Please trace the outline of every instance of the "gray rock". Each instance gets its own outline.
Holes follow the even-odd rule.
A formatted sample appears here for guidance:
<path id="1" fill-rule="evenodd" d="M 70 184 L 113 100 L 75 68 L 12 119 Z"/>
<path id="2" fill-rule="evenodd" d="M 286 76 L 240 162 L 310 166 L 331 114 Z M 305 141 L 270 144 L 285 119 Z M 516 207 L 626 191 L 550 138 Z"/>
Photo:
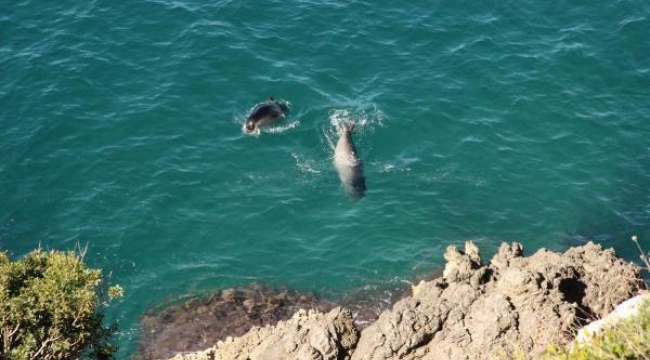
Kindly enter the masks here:
<path id="1" fill-rule="evenodd" d="M 185 355 L 177 355 L 171 359 L 178 360 L 324 360 L 341 360 L 348 359 L 353 347 L 358 342 L 358 333 L 353 324 L 351 312 L 338 307 L 326 314 L 315 311 L 298 310 L 290 320 L 277 322 L 277 326 L 255 327 L 243 336 L 236 338 L 229 338 L 206 350 Z"/>
<path id="2" fill-rule="evenodd" d="M 600 317 L 612 310 L 614 304 L 620 303 L 644 287 L 638 267 L 617 258 L 612 250 L 605 250 L 592 243 L 571 249 L 562 254 L 541 250 L 529 257 L 524 257 L 521 244 L 503 244 L 488 265 L 482 265 L 477 248 L 469 242 L 463 252 L 449 246 L 445 254 L 446 264 L 443 278 L 414 287 L 414 298 L 399 301 L 391 310 L 381 314 L 378 320 L 363 331 L 351 360 L 423 359 L 432 360 L 481 359 L 506 358 L 515 351 L 534 356 L 544 351 L 548 345 L 566 343 L 571 340 L 571 332 L 584 324 L 582 319 Z"/>
<path id="3" fill-rule="evenodd" d="M 524 258 L 521 244 L 503 244 L 488 264 L 483 264 L 477 248 L 470 241 L 463 252 L 450 246 L 445 253 L 446 264 L 443 277 L 413 286 L 413 295 L 395 303 L 392 309 L 382 312 L 377 320 L 358 334 L 349 311 L 336 308 L 327 314 L 299 311 L 290 320 L 279 322 L 276 326 L 256 327 L 241 337 L 222 342 L 203 352 L 173 358 L 177 360 L 272 360 L 277 359 L 302 360 L 306 359 L 397 360 L 441 360 L 511 358 L 515 351 L 532 357 L 542 353 L 549 344 L 564 344 L 572 341 L 572 331 L 586 324 L 584 319 L 600 318 L 612 311 L 613 307 L 645 288 L 638 266 L 618 259 L 612 250 L 605 250 L 592 243 L 570 249 L 562 254 L 541 249 L 531 256 Z"/>

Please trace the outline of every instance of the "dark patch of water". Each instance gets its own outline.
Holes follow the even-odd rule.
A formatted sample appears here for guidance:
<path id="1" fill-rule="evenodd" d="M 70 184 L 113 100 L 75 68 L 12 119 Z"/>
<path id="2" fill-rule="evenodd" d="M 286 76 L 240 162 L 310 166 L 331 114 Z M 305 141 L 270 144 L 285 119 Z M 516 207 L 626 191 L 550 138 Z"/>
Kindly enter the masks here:
<path id="1" fill-rule="evenodd" d="M 242 336 L 254 326 L 274 325 L 279 321 L 289 319 L 298 309 L 315 309 L 326 313 L 338 305 L 350 309 L 354 316 L 355 324 L 360 331 L 376 320 L 381 312 L 389 308 L 396 302 L 411 294 L 411 282 L 400 280 L 381 286 L 368 286 L 343 294 L 327 294 L 328 299 L 319 294 L 308 292 L 301 292 L 281 287 L 273 287 L 255 283 L 240 287 L 223 289 L 207 295 L 189 296 L 188 300 L 167 300 L 155 306 L 144 314 L 140 320 L 142 331 L 137 354 L 133 355 L 132 360 L 149 360 L 170 358 L 177 354 L 202 350 L 214 345 L 217 341 L 232 337 Z M 416 278 L 415 282 L 432 279 L 441 276 L 441 268 Z"/>
<path id="2" fill-rule="evenodd" d="M 168 301 L 146 312 L 141 319 L 142 333 L 138 348 L 138 353 L 131 358 L 135 360 L 146 360 L 170 358 L 176 354 L 201 350 L 214 345 L 218 340 L 222 340 L 230 336 L 236 337 L 244 334 L 254 326 L 274 325 L 277 321 L 288 319 L 299 309 L 316 309 L 326 312 L 335 307 L 335 303 L 321 299 L 311 292 L 299 292 L 283 288 L 274 288 L 254 283 L 243 287 L 223 289 L 207 296 L 197 296 L 180 303 Z"/>

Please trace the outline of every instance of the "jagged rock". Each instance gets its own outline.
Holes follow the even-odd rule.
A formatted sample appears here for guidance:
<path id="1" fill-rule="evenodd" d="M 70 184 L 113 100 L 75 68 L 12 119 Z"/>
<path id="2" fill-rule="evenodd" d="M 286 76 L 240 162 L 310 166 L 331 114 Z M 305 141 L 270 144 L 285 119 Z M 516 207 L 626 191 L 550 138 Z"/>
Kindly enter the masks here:
<path id="1" fill-rule="evenodd" d="M 377 319 L 380 313 L 388 308 L 397 301 L 408 296 L 410 292 L 403 282 L 399 281 L 387 287 L 363 287 L 345 294 L 329 297 L 338 299 L 336 303 L 322 298 L 310 292 L 302 292 L 254 283 L 242 287 L 222 289 L 206 296 L 192 297 L 182 302 L 163 303 L 146 312 L 140 321 L 143 329 L 139 344 L 139 352 L 133 356 L 131 360 L 151 360 L 166 359 L 180 353 L 188 353 L 204 349 L 230 336 L 235 337 L 242 336 L 254 326 L 274 325 L 280 320 L 288 320 L 298 309 L 316 309 L 324 313 L 340 305 L 352 311 L 355 326 L 359 329 L 363 329 Z M 440 276 L 440 271 L 425 275 L 425 279 L 430 279 Z"/>
<path id="2" fill-rule="evenodd" d="M 615 306 L 645 288 L 639 267 L 616 258 L 614 252 L 591 243 L 570 249 L 562 254 L 541 249 L 531 256 L 524 258 L 521 244 L 503 244 L 488 264 L 483 264 L 476 246 L 468 242 L 463 252 L 449 246 L 445 254 L 446 264 L 443 277 L 430 281 L 423 281 L 412 287 L 413 295 L 395 303 L 392 309 L 383 312 L 376 321 L 357 335 L 350 313 L 337 308 L 328 314 L 300 311 L 290 320 L 273 327 L 255 328 L 242 337 L 225 341 L 204 352 L 174 359 L 178 360 L 337 359 L 366 360 L 441 360 L 510 358 L 513 351 L 522 352 L 530 357 L 543 352 L 549 344 L 565 344 L 571 341 L 573 330 L 585 324 L 586 319 L 601 318 Z"/>
<path id="3" fill-rule="evenodd" d="M 315 311 L 298 310 L 290 320 L 278 322 L 277 326 L 255 327 L 243 336 L 235 339 L 230 338 L 205 351 L 184 355 L 176 355 L 172 360 L 341 360 L 348 359 L 352 349 L 358 340 L 358 333 L 352 322 L 352 315 L 349 310 L 337 308 L 326 314 Z"/>
<path id="4" fill-rule="evenodd" d="M 640 278 L 640 269 L 615 257 L 613 250 L 602 250 L 600 246 L 591 243 L 571 249 L 562 255 L 542 249 L 530 257 L 523 257 L 521 244 L 503 244 L 488 265 L 483 265 L 475 245 L 467 244 L 464 253 L 451 246 L 445 254 L 446 264 L 443 278 L 414 287 L 414 297 L 400 301 L 392 309 L 381 314 L 378 320 L 362 332 L 351 360 L 424 359 L 428 360 L 491 359 L 499 356 L 507 357 L 510 351 L 522 351 L 530 355 L 539 354 L 550 344 L 567 343 L 571 338 L 571 331 L 584 323 L 583 319 L 600 317 L 612 310 L 613 305 L 625 300 L 644 286 Z"/>
<path id="5" fill-rule="evenodd" d="M 451 281 L 460 281 L 469 278 L 472 274 L 474 270 L 480 267 L 481 261 L 478 249 L 472 241 L 468 241 L 465 246 L 465 252 L 458 251 L 455 246 L 449 246 L 444 255 L 445 260 L 447 261 L 444 269 L 443 276 Z"/>

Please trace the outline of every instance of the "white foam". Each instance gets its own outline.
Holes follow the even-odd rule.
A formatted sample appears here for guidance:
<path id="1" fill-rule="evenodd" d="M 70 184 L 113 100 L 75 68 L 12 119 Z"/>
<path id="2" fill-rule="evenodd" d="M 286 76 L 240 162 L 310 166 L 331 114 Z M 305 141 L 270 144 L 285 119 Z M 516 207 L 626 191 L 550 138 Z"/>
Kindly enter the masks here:
<path id="1" fill-rule="evenodd" d="M 247 132 L 246 129 L 245 123 L 242 124 L 242 132 L 246 135 L 250 135 L 258 137 L 262 133 L 268 133 L 275 134 L 282 133 L 300 126 L 301 123 L 299 119 L 293 121 L 282 125 L 277 125 L 265 126 L 261 128 L 257 128 L 251 132 Z"/>
<path id="2" fill-rule="evenodd" d="M 268 133 L 282 133 L 300 126 L 300 121 L 301 120 L 297 119 L 289 123 L 282 125 L 275 125 L 270 127 L 266 127 L 262 128 L 262 131 Z"/>
<path id="3" fill-rule="evenodd" d="M 291 156 L 295 159 L 297 167 L 302 173 L 319 174 L 321 173 L 321 171 L 316 169 L 313 167 L 314 161 L 306 158 L 300 154 L 292 153 Z"/>
<path id="4" fill-rule="evenodd" d="M 377 127 L 383 127 L 386 116 L 380 109 L 373 105 L 372 109 L 368 111 L 364 110 L 346 109 L 336 109 L 330 112 L 329 119 L 331 125 L 335 128 L 337 132 L 341 132 L 343 124 L 352 122 L 355 123 L 355 129 L 362 131 L 373 130 Z"/>

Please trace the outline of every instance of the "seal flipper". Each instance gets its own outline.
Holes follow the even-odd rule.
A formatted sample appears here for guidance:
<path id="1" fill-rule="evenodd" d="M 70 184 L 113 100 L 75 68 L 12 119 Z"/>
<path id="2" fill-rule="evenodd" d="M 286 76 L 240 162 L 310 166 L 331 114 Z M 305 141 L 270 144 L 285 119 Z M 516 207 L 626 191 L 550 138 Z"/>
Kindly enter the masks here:
<path id="1" fill-rule="evenodd" d="M 349 121 L 341 121 L 336 127 L 337 132 L 339 136 L 347 132 L 348 133 L 353 133 L 355 128 L 355 122 L 351 120 Z"/>

